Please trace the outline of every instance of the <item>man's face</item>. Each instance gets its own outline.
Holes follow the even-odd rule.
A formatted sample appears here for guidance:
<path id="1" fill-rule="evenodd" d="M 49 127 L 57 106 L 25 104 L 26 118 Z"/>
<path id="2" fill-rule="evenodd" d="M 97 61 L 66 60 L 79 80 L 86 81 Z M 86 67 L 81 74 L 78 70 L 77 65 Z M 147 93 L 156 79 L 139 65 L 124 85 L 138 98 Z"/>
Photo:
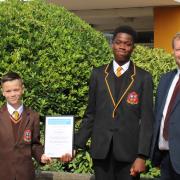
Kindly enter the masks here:
<path id="1" fill-rule="evenodd" d="M 7 102 L 15 108 L 18 108 L 21 103 L 21 97 L 24 91 L 24 88 L 22 84 L 21 80 L 17 80 L 19 79 L 15 80 L 9 81 L 3 83 L 2 86 L 2 92 L 4 97 L 6 98 Z"/>
<path id="2" fill-rule="evenodd" d="M 173 52 L 175 57 L 176 63 L 180 69 L 180 39 L 175 39 L 174 42 L 174 47 Z"/>
<path id="3" fill-rule="evenodd" d="M 124 33 L 118 33 L 113 41 L 112 46 L 112 48 L 116 62 L 120 64 L 123 64 L 128 61 L 130 57 L 133 50 L 134 46 L 133 40 L 131 35 Z"/>

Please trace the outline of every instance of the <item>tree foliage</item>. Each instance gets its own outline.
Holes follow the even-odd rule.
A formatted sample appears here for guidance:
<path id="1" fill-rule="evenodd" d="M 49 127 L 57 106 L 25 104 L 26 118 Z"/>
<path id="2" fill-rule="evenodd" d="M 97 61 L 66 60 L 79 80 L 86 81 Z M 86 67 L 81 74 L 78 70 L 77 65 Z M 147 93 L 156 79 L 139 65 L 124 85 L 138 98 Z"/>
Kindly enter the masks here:
<path id="1" fill-rule="evenodd" d="M 153 77 L 154 87 L 154 92 L 156 92 L 157 86 L 161 75 L 175 68 L 175 61 L 173 56 L 165 51 L 164 49 L 155 48 L 151 48 L 143 46 L 137 45 L 133 53 L 132 58 L 136 65 L 137 65 L 140 67 L 145 69 L 151 73 Z"/>
<path id="2" fill-rule="evenodd" d="M 97 66 L 108 61 L 110 56 L 110 52 L 107 41 L 102 34 L 96 31 L 78 17 L 61 7 L 46 3 L 42 1 L 32 1 L 28 2 L 14 1 L 1 2 L 0 11 L 0 35 L 1 39 L 0 44 L 0 60 L 0 74 L 10 71 L 15 71 L 20 73 L 24 80 L 26 91 L 24 98 L 25 104 L 39 111 L 42 116 L 56 114 L 73 114 L 78 118 L 82 117 L 86 102 L 87 96 L 89 75 L 93 66 Z"/>

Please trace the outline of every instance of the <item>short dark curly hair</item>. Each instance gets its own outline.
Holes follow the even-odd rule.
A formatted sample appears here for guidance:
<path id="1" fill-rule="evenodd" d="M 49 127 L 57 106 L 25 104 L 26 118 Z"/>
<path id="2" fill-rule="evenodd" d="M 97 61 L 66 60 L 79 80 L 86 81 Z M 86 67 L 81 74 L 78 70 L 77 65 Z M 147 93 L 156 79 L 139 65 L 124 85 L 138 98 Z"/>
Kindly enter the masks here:
<path id="1" fill-rule="evenodd" d="M 116 37 L 118 33 L 125 33 L 130 35 L 131 37 L 132 35 L 133 42 L 134 44 L 137 40 L 137 33 L 132 27 L 128 26 L 120 26 L 114 30 L 113 36 L 112 40 L 114 40 Z"/>

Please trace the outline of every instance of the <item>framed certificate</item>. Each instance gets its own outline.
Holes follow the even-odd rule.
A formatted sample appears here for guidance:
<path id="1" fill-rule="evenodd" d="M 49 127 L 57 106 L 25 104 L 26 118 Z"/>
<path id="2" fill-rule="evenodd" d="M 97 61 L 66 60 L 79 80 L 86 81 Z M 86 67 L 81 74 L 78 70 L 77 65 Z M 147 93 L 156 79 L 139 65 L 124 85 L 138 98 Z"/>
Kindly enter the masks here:
<path id="1" fill-rule="evenodd" d="M 73 146 L 74 122 L 74 116 L 69 116 L 71 115 L 67 116 L 46 116 L 45 123 L 45 154 L 53 158 L 58 158 L 67 153 L 72 155 L 73 150 Z"/>

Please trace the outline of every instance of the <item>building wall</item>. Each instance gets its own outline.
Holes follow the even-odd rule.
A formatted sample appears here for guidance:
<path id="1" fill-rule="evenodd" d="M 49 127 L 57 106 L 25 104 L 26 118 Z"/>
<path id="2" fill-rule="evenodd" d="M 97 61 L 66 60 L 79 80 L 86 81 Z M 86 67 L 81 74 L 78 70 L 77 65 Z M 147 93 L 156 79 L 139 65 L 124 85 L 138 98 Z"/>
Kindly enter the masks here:
<path id="1" fill-rule="evenodd" d="M 172 38 L 176 32 L 180 32 L 180 6 L 176 7 L 155 7 L 154 10 L 154 47 L 157 48 L 164 48 L 166 51 L 171 52 L 172 52 L 171 43 Z"/>

